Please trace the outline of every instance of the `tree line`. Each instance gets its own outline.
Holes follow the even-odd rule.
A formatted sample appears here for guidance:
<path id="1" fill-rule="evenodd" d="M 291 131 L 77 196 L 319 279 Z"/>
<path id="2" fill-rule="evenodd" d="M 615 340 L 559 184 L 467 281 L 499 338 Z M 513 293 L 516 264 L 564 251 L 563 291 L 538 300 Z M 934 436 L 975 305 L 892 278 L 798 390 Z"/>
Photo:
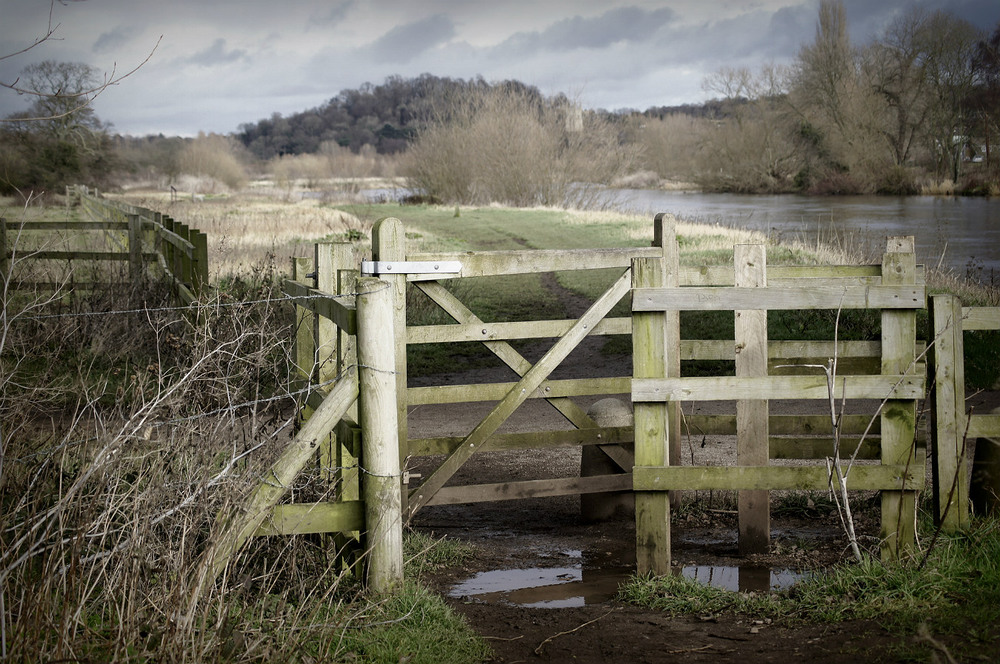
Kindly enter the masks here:
<path id="1" fill-rule="evenodd" d="M 505 200 L 556 202 L 569 185 L 544 179 L 531 192 L 515 173 L 539 173 L 539 163 L 557 164 L 562 180 L 585 177 L 598 184 L 651 186 L 664 179 L 683 180 L 715 192 L 912 193 L 922 190 L 1000 194 L 996 144 L 1000 129 L 1000 24 L 989 35 L 947 11 L 930 12 L 917 5 L 902 14 L 866 44 L 851 44 L 843 1 L 821 0 L 814 38 L 803 45 L 791 65 L 721 69 L 704 82 L 713 99 L 701 104 L 619 111 L 583 110 L 562 94 L 546 97 L 536 87 L 517 81 L 488 82 L 480 77 L 467 80 L 424 74 L 415 78 L 391 76 L 381 84 L 343 90 L 320 107 L 241 125 L 234 134 L 192 137 L 116 137 L 83 100 L 100 78 L 87 64 L 46 62 L 26 68 L 21 78 L 39 93 L 29 111 L 0 120 L 0 190 L 57 189 L 67 182 L 110 184 L 130 177 L 173 181 L 185 174 L 204 176 L 235 189 L 252 173 L 290 181 L 337 176 L 404 175 L 431 197 L 462 202 L 494 196 L 485 183 L 507 181 Z M 536 136 L 536 145 L 551 147 L 551 160 L 511 137 Z M 457 154 L 477 168 L 427 163 L 428 159 L 455 161 Z M 506 169 L 502 175 L 485 170 L 490 163 Z"/>

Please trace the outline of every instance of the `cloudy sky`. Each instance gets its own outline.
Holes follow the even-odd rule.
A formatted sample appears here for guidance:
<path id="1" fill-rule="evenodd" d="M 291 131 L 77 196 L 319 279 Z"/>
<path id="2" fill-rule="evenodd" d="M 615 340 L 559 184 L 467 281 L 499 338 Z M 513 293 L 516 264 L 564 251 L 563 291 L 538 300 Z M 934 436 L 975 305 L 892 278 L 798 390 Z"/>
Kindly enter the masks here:
<path id="1" fill-rule="evenodd" d="M 275 113 L 290 114 L 321 105 L 342 90 L 383 81 L 389 75 L 411 77 L 425 73 L 456 78 L 515 79 L 538 86 L 545 94 L 564 92 L 587 108 L 621 109 L 699 102 L 711 96 L 701 88 L 705 76 L 724 67 L 791 62 L 802 44 L 814 38 L 819 0 L 169 0 L 56 0 L 51 7 L 53 38 L 22 54 L 17 53 L 48 32 L 51 4 L 45 0 L 0 0 L 0 58 L 0 81 L 11 84 L 26 65 L 46 59 L 89 63 L 108 75 L 129 71 L 150 57 L 137 72 L 106 91 L 94 102 L 98 116 L 123 134 L 195 135 L 200 131 L 227 133 Z M 930 10 L 945 8 L 990 32 L 1000 21 L 999 0 L 845 0 L 851 35 L 856 44 L 870 40 L 899 12 L 918 4 Z M 27 108 L 28 99 L 0 89 L 0 117 Z"/>

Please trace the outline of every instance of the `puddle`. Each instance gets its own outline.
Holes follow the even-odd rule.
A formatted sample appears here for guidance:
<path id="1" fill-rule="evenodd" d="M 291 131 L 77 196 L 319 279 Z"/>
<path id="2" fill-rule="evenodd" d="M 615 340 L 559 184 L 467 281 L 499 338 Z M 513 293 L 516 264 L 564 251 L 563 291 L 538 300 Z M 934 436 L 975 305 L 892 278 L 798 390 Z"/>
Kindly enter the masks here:
<path id="1" fill-rule="evenodd" d="M 678 568 L 678 574 L 707 585 L 731 591 L 748 592 L 766 592 L 787 589 L 800 580 L 806 578 L 807 574 L 789 569 L 773 569 L 769 567 L 737 566 L 692 565 Z"/>
<path id="2" fill-rule="evenodd" d="M 533 608 L 567 608 L 607 602 L 615 596 L 618 588 L 634 571 L 633 567 L 611 567 L 589 570 L 582 561 L 572 566 L 554 567 L 539 567 L 482 572 L 452 587 L 449 596 L 455 598 L 468 598 L 482 602 L 495 602 Z M 677 568 L 675 573 L 708 585 L 727 590 L 745 592 L 766 592 L 788 588 L 808 575 L 788 569 L 774 569 L 767 567 L 690 565 Z M 568 552 L 576 557 L 580 557 L 579 552 Z"/>

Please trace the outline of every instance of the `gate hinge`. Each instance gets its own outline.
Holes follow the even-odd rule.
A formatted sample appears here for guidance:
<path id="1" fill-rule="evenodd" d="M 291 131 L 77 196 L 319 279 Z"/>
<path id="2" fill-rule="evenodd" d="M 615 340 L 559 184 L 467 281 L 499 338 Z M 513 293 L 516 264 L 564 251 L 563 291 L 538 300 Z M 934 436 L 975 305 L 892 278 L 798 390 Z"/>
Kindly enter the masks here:
<path id="1" fill-rule="evenodd" d="M 361 261 L 361 275 L 374 276 L 394 274 L 456 274 L 461 272 L 462 266 L 460 261 Z"/>

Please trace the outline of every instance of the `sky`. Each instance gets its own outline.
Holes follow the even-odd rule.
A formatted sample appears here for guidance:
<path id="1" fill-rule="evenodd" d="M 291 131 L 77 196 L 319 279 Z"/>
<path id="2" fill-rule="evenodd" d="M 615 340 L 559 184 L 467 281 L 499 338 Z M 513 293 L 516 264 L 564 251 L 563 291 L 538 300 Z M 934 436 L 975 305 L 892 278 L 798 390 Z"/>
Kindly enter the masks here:
<path id="1" fill-rule="evenodd" d="M 276 113 L 289 115 L 322 105 L 342 91 L 382 82 L 389 76 L 415 77 L 425 73 L 454 78 L 515 79 L 538 87 L 546 95 L 563 93 L 586 108 L 614 110 L 701 102 L 716 96 L 702 87 L 706 77 L 722 68 L 792 63 L 800 48 L 815 37 L 819 0 L 169 0 L 0 0 L 0 83 L 13 83 L 26 65 L 45 60 L 87 63 L 110 79 L 140 68 L 103 92 L 93 103 L 99 119 L 111 123 L 114 134 L 195 136 L 200 132 L 231 133 Z M 1000 0 L 844 0 L 852 42 L 867 43 L 907 8 L 946 9 L 990 33 L 1000 22 Z M 0 118 L 26 109 L 31 99 L 0 88 Z M 51 28 L 53 37 L 22 53 Z"/>

